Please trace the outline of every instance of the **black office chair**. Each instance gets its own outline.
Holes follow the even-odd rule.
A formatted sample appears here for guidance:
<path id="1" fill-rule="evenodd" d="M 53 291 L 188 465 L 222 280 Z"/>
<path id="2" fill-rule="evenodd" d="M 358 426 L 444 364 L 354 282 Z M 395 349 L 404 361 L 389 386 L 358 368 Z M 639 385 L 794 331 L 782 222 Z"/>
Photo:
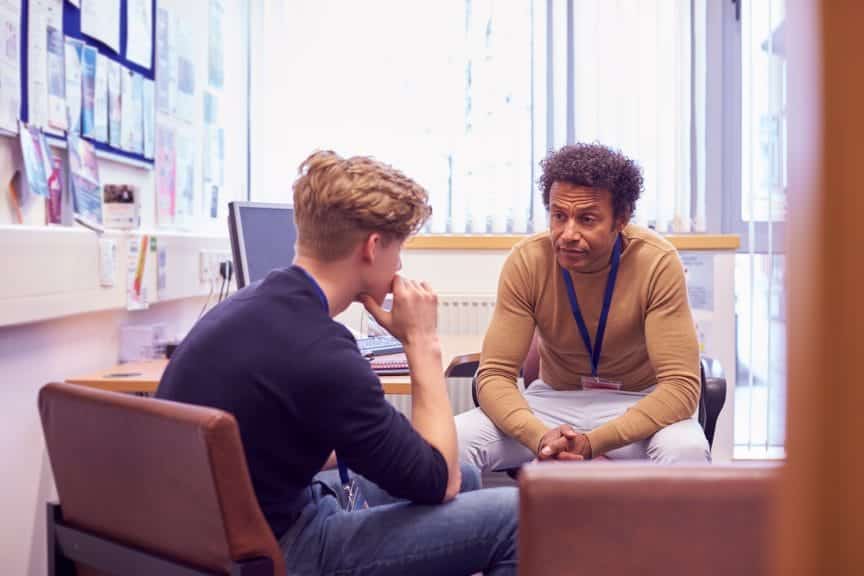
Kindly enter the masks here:
<path id="1" fill-rule="evenodd" d="M 725 403 L 726 395 L 726 379 L 720 363 L 715 359 L 703 356 L 700 360 L 701 390 L 699 401 L 698 421 L 702 428 L 708 441 L 710 449 L 713 445 L 717 419 Z M 479 367 L 480 355 L 475 353 L 455 357 L 445 371 L 445 377 L 472 377 L 472 397 L 475 406 L 479 406 L 477 392 L 476 373 Z M 522 367 L 521 374 L 527 387 L 539 377 L 539 360 L 538 337 L 535 333 L 527 355 Z"/>

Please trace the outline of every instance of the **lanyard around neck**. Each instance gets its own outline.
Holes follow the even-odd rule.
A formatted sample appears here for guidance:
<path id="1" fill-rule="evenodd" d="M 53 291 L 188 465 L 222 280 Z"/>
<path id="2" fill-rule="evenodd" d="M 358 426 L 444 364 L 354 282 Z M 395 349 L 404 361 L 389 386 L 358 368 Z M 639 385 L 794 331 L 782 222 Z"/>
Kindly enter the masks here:
<path id="1" fill-rule="evenodd" d="M 601 352 L 609 311 L 614 290 L 620 261 L 622 240 L 620 233 L 616 239 L 612 252 L 610 269 L 605 290 L 603 302 L 593 348 L 588 330 L 579 306 L 570 274 L 564 267 L 559 268 L 566 286 L 571 309 L 582 338 L 591 360 L 592 376 L 597 379 Z"/>

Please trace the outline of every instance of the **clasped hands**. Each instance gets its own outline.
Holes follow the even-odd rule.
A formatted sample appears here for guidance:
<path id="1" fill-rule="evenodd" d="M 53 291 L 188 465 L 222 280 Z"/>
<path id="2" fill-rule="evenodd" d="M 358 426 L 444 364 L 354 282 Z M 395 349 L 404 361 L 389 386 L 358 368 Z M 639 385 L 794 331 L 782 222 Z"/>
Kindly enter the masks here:
<path id="1" fill-rule="evenodd" d="M 592 450 L 587 435 L 576 431 L 569 425 L 563 424 L 546 432 L 541 438 L 538 448 L 538 460 L 543 461 L 555 459 L 569 461 L 578 461 L 590 459 L 592 455 Z"/>

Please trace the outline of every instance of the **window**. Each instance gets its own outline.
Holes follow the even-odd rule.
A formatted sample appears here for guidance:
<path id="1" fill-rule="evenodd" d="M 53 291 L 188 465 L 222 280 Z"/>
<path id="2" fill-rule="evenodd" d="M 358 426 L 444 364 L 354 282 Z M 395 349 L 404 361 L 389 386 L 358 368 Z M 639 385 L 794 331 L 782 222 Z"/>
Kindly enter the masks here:
<path id="1" fill-rule="evenodd" d="M 536 185 L 540 161 L 547 151 L 575 141 L 601 141 L 635 158 L 644 167 L 646 195 L 637 208 L 636 219 L 665 231 L 703 229 L 698 189 L 700 168 L 694 159 L 695 121 L 693 79 L 704 59 L 691 60 L 693 35 L 698 33 L 690 3 L 655 0 L 538 0 L 519 2 L 504 0 L 446 0 L 423 3 L 381 0 L 360 3 L 332 0 L 310 3 L 260 2 L 251 4 L 251 199 L 289 202 L 297 166 L 315 148 L 329 148 L 343 155 L 370 154 L 401 169 L 429 189 L 433 210 L 427 233 L 523 233 L 546 228 L 547 218 Z"/>
<path id="2" fill-rule="evenodd" d="M 740 7 L 740 185 L 735 194 L 729 194 L 725 212 L 728 230 L 741 234 L 743 252 L 736 256 L 737 387 L 735 393 L 735 457 L 782 457 L 785 438 L 786 350 L 785 297 L 784 285 L 785 261 L 783 237 L 786 206 L 786 69 L 784 28 L 785 0 L 742 0 Z"/>
<path id="3" fill-rule="evenodd" d="M 618 148 L 642 165 L 645 188 L 635 216 L 637 221 L 664 231 L 689 232 L 695 228 L 704 231 L 704 217 L 700 218 L 690 190 L 696 191 L 692 153 L 694 121 L 692 91 L 696 85 L 693 74 L 692 42 L 696 24 L 690 2 L 658 0 L 573 1 L 572 47 L 573 91 L 572 116 L 566 123 L 572 134 L 567 141 L 596 141 Z"/>

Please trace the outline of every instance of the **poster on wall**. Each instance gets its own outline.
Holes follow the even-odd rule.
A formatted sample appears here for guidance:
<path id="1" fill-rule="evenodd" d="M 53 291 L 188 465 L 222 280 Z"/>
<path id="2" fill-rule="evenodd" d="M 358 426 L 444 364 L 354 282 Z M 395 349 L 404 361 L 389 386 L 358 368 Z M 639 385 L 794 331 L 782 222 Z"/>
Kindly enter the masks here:
<path id="1" fill-rule="evenodd" d="M 195 148 L 193 144 L 194 140 L 187 131 L 179 130 L 175 134 L 176 156 L 176 201 L 175 224 L 183 228 L 192 228 L 195 211 Z"/>
<path id="2" fill-rule="evenodd" d="M 97 54 L 97 50 L 90 46 L 81 44 L 81 87 L 82 92 L 81 133 L 86 136 L 92 135 L 95 130 L 95 85 Z"/>
<path id="3" fill-rule="evenodd" d="M 152 40 L 151 34 L 153 13 L 151 0 L 127 0 L 127 13 L 126 25 L 127 37 L 126 58 L 131 61 L 149 70 L 151 66 Z"/>
<path id="4" fill-rule="evenodd" d="M 178 119 L 190 124 L 195 121 L 196 77 L 196 66 L 194 58 L 194 51 L 190 34 L 178 34 L 176 60 L 177 71 L 175 114 Z"/>
<path id="5" fill-rule="evenodd" d="M 28 72 L 27 76 L 28 112 L 28 118 L 29 124 L 39 127 L 49 127 L 49 55 L 48 50 L 49 28 L 59 31 L 61 38 L 63 29 L 62 10 L 63 4 L 62 0 L 28 0 L 28 31 L 27 60 Z"/>
<path id="6" fill-rule="evenodd" d="M 18 119 L 20 115 L 21 74 L 20 59 L 20 41 L 21 35 L 20 24 L 21 5 L 20 0 L 0 0 L 0 129 L 14 133 L 18 133 Z"/>
<path id="7" fill-rule="evenodd" d="M 100 41 L 116 53 L 120 51 L 120 32 L 121 4 L 120 0 L 81 0 L 81 33 Z"/>
<path id="8" fill-rule="evenodd" d="M 713 310 L 714 304 L 714 257 L 712 253 L 683 252 L 679 254 L 684 267 L 689 301 L 691 308 L 695 310 Z"/>
<path id="9" fill-rule="evenodd" d="M 157 110 L 164 114 L 173 114 L 174 108 L 173 94 L 175 81 L 173 64 L 174 60 L 173 39 L 171 33 L 171 20 L 169 11 L 161 6 L 157 9 L 156 46 L 156 102 Z"/>
<path id="10" fill-rule="evenodd" d="M 224 178 L 224 130 L 221 125 L 221 116 L 218 96 L 208 90 L 204 95 L 204 136 L 203 167 L 202 171 L 203 177 L 202 214 L 214 219 L 219 216 L 218 209 Z"/>
<path id="11" fill-rule="evenodd" d="M 64 210 L 68 208 L 66 180 L 65 173 L 65 162 L 63 152 L 59 149 L 50 147 L 49 152 L 51 167 L 51 171 L 47 182 L 49 195 L 46 204 L 46 223 L 51 224 L 60 224 L 64 223 Z"/>
<path id="12" fill-rule="evenodd" d="M 143 137 L 142 130 L 143 126 L 142 113 L 142 93 L 141 76 L 127 69 L 122 69 L 121 76 L 122 110 L 121 130 L 122 148 L 127 151 L 139 154 L 143 153 Z"/>
<path id="13" fill-rule="evenodd" d="M 94 119 L 93 130 L 90 136 L 94 139 L 100 142 L 107 142 L 108 138 L 108 63 L 110 59 L 103 55 L 97 53 L 94 83 Z"/>
<path id="14" fill-rule="evenodd" d="M 67 146 L 69 158 L 69 182 L 73 202 L 74 212 L 83 220 L 90 223 L 101 225 L 102 221 L 102 201 L 97 158 L 92 144 L 85 140 L 73 134 L 67 134 Z"/>
<path id="15" fill-rule="evenodd" d="M 174 133 L 173 129 L 163 124 L 157 123 L 156 128 L 155 166 L 156 172 L 156 201 L 157 225 L 164 227 L 173 226 L 176 209 L 175 202 L 176 198 L 175 187 L 175 156 Z"/>
<path id="16" fill-rule="evenodd" d="M 110 145 L 115 148 L 122 148 L 122 141 L 121 128 L 123 108 L 121 77 L 123 70 L 122 65 L 118 62 L 109 59 L 108 64 L 108 132 L 109 136 L 108 140 Z"/>
<path id="17" fill-rule="evenodd" d="M 62 31 L 52 26 L 48 26 L 46 44 L 47 48 L 48 92 L 48 123 L 50 127 L 61 130 L 66 130 L 68 121 L 66 107 L 65 84 L 65 44 Z"/>
<path id="18" fill-rule="evenodd" d="M 64 49 L 65 68 L 64 72 L 65 78 L 65 95 L 67 118 L 67 130 L 76 134 L 80 133 L 81 129 L 82 103 L 82 52 L 83 46 L 81 42 L 66 37 Z"/>
<path id="19" fill-rule="evenodd" d="M 143 156 L 148 159 L 153 159 L 155 152 L 155 115 L 154 92 L 154 82 L 146 78 L 142 78 L 142 96 L 141 100 L 142 112 L 142 118 Z"/>
<path id="20" fill-rule="evenodd" d="M 48 179 L 52 170 L 51 161 L 47 145 L 43 134 L 39 128 L 20 122 L 19 135 L 22 157 L 27 185 L 30 193 L 44 198 L 48 198 Z"/>

